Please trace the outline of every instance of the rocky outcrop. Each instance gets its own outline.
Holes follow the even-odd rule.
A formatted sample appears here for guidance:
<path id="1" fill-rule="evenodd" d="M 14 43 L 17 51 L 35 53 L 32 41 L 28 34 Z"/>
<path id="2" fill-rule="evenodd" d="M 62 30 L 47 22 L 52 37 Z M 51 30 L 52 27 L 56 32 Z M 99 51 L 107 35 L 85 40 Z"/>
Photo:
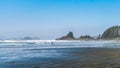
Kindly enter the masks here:
<path id="1" fill-rule="evenodd" d="M 40 38 L 36 37 L 31 37 L 27 36 L 23 38 L 20 39 L 25 40 L 40 40 Z"/>
<path id="2" fill-rule="evenodd" d="M 105 31 L 104 32 L 102 35 L 101 39 L 105 39 L 109 40 L 113 39 L 120 38 L 120 26 L 114 26 L 109 28 Z"/>
<path id="3" fill-rule="evenodd" d="M 88 35 L 81 36 L 78 38 L 76 38 L 74 37 L 72 32 L 69 32 L 67 35 L 57 39 L 58 40 L 120 40 L 120 26 L 113 26 L 104 31 L 102 35 L 100 33 L 99 36 L 96 38 L 94 38 Z"/>
<path id="4" fill-rule="evenodd" d="M 85 36 L 81 36 L 77 39 L 80 40 L 96 40 L 94 38 L 88 35 L 83 35 Z"/>
<path id="5" fill-rule="evenodd" d="M 69 32 L 67 35 L 57 39 L 58 40 L 75 40 L 75 37 L 74 37 L 72 32 Z"/>
<path id="6" fill-rule="evenodd" d="M 23 40 L 32 40 L 32 38 L 27 36 L 28 37 L 24 37 Z"/>
<path id="7" fill-rule="evenodd" d="M 58 40 L 96 40 L 94 38 L 88 35 L 81 36 L 78 38 L 76 38 L 74 37 L 72 32 L 69 32 L 67 35 L 57 39 Z"/>

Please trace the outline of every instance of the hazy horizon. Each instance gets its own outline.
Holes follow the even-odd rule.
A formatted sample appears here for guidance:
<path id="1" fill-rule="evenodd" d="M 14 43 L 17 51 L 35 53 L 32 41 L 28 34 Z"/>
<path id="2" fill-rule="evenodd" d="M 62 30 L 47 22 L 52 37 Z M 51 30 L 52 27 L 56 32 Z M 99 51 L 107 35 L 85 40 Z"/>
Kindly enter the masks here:
<path id="1" fill-rule="evenodd" d="M 58 38 L 65 35 L 70 31 L 72 31 L 73 32 L 75 37 L 79 37 L 81 35 L 86 35 L 86 34 L 94 36 L 100 34 L 109 27 L 113 26 L 114 25 L 120 25 L 120 19 L 119 21 L 120 16 L 119 11 L 120 13 L 120 1 L 118 0 L 0 0 L 0 38 L 20 38 L 26 36 L 34 37 L 38 37 L 41 39 L 53 39 Z"/>

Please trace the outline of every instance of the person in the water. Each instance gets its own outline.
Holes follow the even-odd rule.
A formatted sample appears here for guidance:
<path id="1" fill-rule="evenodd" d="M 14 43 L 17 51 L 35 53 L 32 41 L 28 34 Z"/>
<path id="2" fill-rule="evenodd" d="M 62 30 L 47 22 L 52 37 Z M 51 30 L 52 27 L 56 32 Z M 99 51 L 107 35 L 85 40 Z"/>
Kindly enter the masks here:
<path id="1" fill-rule="evenodd" d="M 55 44 L 53 43 L 55 42 L 51 42 L 51 45 Z"/>

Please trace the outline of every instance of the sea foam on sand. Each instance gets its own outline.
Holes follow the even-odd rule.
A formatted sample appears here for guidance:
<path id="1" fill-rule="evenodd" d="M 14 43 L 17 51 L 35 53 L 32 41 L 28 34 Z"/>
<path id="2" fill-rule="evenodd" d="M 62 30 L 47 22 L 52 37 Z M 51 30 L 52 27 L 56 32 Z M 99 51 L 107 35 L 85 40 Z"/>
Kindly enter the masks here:
<path id="1" fill-rule="evenodd" d="M 0 46 L 2 47 L 6 47 L 4 46 L 8 47 L 12 47 L 11 46 L 20 48 L 17 46 L 21 46 L 23 48 L 30 48 L 30 49 L 34 47 L 35 48 L 40 49 L 55 48 L 72 48 L 87 47 L 120 47 L 120 43 L 117 41 L 111 40 L 113 41 L 102 41 L 104 40 L 98 41 L 87 41 L 73 40 L 0 40 Z"/>

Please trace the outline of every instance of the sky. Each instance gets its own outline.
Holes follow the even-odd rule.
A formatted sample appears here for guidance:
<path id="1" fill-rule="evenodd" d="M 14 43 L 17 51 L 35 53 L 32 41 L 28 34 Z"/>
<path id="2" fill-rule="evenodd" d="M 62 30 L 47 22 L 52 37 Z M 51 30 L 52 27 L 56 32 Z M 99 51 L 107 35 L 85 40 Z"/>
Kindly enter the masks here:
<path id="1" fill-rule="evenodd" d="M 120 0 L 0 0 L 0 38 L 18 38 L 26 36 L 34 37 L 38 37 L 41 39 L 54 39 L 65 35 L 70 31 L 72 31 L 73 32 L 75 37 L 79 37 L 82 35 L 88 35 L 97 36 L 98 34 L 102 34 L 104 30 L 105 30 L 109 27 L 113 26 L 114 25 L 120 25 Z"/>

